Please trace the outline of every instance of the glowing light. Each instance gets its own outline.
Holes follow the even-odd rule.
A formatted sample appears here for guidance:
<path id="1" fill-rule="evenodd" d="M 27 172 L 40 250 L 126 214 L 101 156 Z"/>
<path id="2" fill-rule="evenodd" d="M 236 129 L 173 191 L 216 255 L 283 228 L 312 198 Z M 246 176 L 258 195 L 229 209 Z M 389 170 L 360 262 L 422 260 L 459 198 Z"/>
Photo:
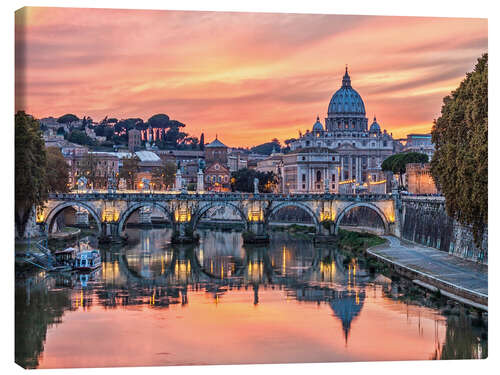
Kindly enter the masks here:
<path id="1" fill-rule="evenodd" d="M 260 209 L 258 210 L 253 210 L 249 211 L 248 218 L 248 220 L 252 222 L 256 222 L 263 221 L 263 213 Z"/>
<path id="2" fill-rule="evenodd" d="M 102 221 L 105 222 L 117 222 L 119 218 L 119 213 L 118 211 L 113 209 L 108 209 L 110 210 L 104 210 L 102 216 Z"/>
<path id="3" fill-rule="evenodd" d="M 36 222 L 39 223 L 43 223 L 45 220 L 44 210 L 40 208 L 37 208 L 36 211 Z"/>
<path id="4" fill-rule="evenodd" d="M 191 214 L 188 208 L 178 208 L 174 213 L 175 221 L 178 222 L 189 222 L 191 219 Z"/>
<path id="5" fill-rule="evenodd" d="M 324 210 L 324 211 L 320 213 L 320 221 L 331 221 L 335 220 L 336 214 L 336 212 L 334 211 Z"/>
<path id="6" fill-rule="evenodd" d="M 375 185 L 384 184 L 388 181 L 386 180 L 383 180 L 375 182 L 370 182 L 370 185 Z"/>

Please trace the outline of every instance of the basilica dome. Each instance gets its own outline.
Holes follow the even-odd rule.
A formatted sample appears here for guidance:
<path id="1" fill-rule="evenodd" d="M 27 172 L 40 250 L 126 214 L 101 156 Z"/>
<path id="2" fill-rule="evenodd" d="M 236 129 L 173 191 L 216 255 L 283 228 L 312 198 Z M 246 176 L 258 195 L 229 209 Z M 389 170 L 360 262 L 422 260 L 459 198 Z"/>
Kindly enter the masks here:
<path id="1" fill-rule="evenodd" d="M 377 123 L 376 118 L 375 116 L 373 122 L 370 126 L 369 131 L 371 133 L 380 133 L 381 131 L 380 125 Z"/>
<path id="2" fill-rule="evenodd" d="M 332 97 L 329 104 L 328 111 L 328 116 L 341 116 L 345 114 L 352 114 L 365 116 L 365 108 L 363 100 L 356 90 L 352 89 L 350 77 L 347 68 L 342 81 L 342 86 Z"/>
<path id="3" fill-rule="evenodd" d="M 323 126 L 319 120 L 319 116 L 318 115 L 317 120 L 313 126 L 313 131 L 322 131 L 324 130 Z"/>

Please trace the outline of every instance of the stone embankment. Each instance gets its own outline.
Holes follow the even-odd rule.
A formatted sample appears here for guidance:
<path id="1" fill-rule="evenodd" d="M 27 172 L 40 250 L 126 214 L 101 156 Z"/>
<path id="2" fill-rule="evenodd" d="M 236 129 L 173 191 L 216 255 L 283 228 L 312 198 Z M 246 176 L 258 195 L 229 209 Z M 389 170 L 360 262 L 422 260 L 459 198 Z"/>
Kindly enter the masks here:
<path id="1" fill-rule="evenodd" d="M 415 284 L 432 291 L 439 292 L 443 295 L 467 305 L 488 312 L 488 277 L 487 266 L 468 261 L 435 249 L 416 244 L 403 242 L 399 239 L 392 236 L 384 236 L 387 243 L 367 249 L 368 255 L 376 258 L 386 264 L 397 273 L 412 280 Z"/>

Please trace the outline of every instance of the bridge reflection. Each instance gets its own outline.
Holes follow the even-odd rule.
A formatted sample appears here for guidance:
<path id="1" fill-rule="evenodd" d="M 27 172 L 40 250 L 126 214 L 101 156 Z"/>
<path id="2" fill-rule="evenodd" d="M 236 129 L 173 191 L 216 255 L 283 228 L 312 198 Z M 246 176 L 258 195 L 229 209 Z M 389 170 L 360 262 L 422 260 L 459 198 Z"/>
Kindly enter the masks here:
<path id="1" fill-rule="evenodd" d="M 97 303 L 108 308 L 129 305 L 146 305 L 159 308 L 175 304 L 188 305 L 190 293 L 207 293 L 215 303 L 220 303 L 226 294 L 236 291 L 253 291 L 253 300 L 247 302 L 259 305 L 259 292 L 271 289 L 283 291 L 284 297 L 307 303 L 324 303 L 330 306 L 333 314 L 342 323 L 346 344 L 352 323 L 360 313 L 364 305 L 366 281 L 370 277 L 354 263 L 344 266 L 344 260 L 334 248 L 315 247 L 307 240 L 284 241 L 285 234 L 276 234 L 271 243 L 264 246 L 254 245 L 243 245 L 239 233 L 212 233 L 196 245 L 174 245 L 166 244 L 156 230 L 141 230 L 126 249 L 103 251 L 103 267 L 83 281 L 77 277 L 71 282 L 65 281 L 65 285 L 71 285 L 80 291 L 73 302 L 75 306 L 85 308 L 93 304 L 92 298 L 98 298 Z"/>

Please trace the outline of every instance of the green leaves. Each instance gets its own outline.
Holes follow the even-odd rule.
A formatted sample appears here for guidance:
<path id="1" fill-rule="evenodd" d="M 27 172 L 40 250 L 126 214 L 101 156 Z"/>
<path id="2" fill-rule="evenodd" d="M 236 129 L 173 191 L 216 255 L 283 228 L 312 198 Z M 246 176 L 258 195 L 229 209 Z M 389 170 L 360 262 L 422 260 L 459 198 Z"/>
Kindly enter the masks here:
<path id="1" fill-rule="evenodd" d="M 42 139 L 38 121 L 23 111 L 18 111 L 15 116 L 15 219 L 19 236 L 23 237 L 25 226 L 33 206 L 43 206 L 47 196 L 46 173 L 46 156 L 44 142 Z"/>
<path id="2" fill-rule="evenodd" d="M 69 189 L 68 184 L 69 166 L 61 152 L 59 148 L 54 147 L 50 147 L 46 149 L 47 159 L 47 165 L 46 174 L 48 187 L 49 191 L 54 192 L 66 193 Z"/>
<path id="3" fill-rule="evenodd" d="M 437 149 L 431 162 L 431 172 L 436 183 L 446 198 L 446 208 L 448 214 L 462 224 L 472 226 L 475 242 L 479 246 L 487 223 L 488 211 L 488 63 L 488 55 L 484 54 L 479 60 L 472 73 L 468 73 L 457 89 L 443 99 L 443 105 L 441 111 L 441 117 L 435 120 L 432 132 L 432 138 Z"/>
<path id="4" fill-rule="evenodd" d="M 406 173 L 406 165 L 410 163 L 428 163 L 428 155 L 414 152 L 409 152 L 407 153 L 402 153 L 393 155 L 384 160 L 381 166 L 383 171 L 390 171 L 396 174 L 402 174 Z"/>

